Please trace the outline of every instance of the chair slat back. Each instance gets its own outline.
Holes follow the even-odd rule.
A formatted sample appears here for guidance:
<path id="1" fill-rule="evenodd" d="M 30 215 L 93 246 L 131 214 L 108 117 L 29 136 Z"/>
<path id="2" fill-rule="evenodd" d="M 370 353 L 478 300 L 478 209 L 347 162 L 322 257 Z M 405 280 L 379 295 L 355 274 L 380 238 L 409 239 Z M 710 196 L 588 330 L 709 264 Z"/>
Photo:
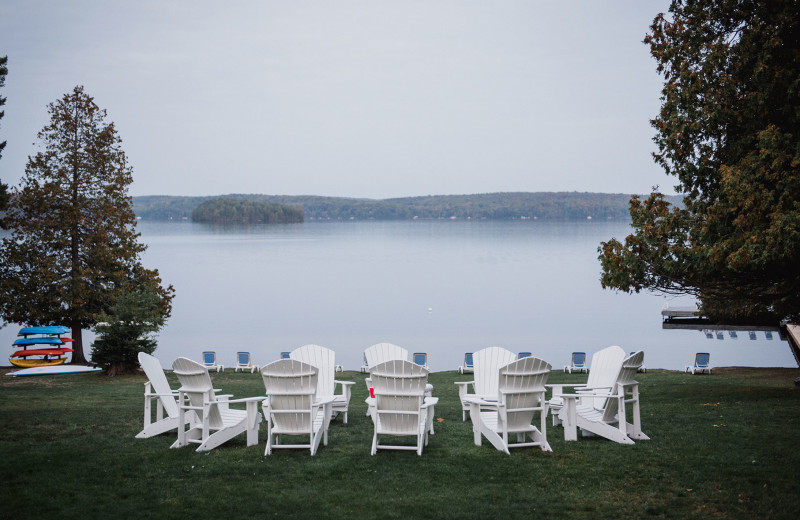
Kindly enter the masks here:
<path id="1" fill-rule="evenodd" d="M 268 402 L 267 408 L 273 422 L 281 431 L 301 434 L 311 432 L 313 419 L 311 415 L 311 407 L 317 393 L 318 375 L 318 369 L 310 364 L 294 359 L 283 359 L 271 363 L 263 367 L 261 371 Z"/>
<path id="2" fill-rule="evenodd" d="M 611 391 L 613 386 L 616 381 L 619 374 L 622 363 L 626 356 L 624 350 L 618 346 L 609 346 L 593 354 L 586 386 L 591 389 L 597 389 L 600 391 Z M 581 405 L 590 405 L 594 408 L 599 410 L 605 407 L 606 398 L 581 398 Z"/>
<path id="3" fill-rule="evenodd" d="M 491 346 L 478 351 L 473 354 L 474 369 L 474 390 L 476 395 L 494 400 L 498 394 L 498 375 L 500 368 L 516 360 L 516 355 L 512 352 L 504 348 L 496 346 Z"/>
<path id="4" fill-rule="evenodd" d="M 639 351 L 623 360 L 617 377 L 614 384 L 614 391 L 619 390 L 620 385 L 627 385 L 635 383 L 635 377 L 639 369 L 642 365 L 644 361 L 644 351 Z M 618 399 L 608 399 L 603 416 L 603 422 L 609 422 L 613 421 L 618 412 Z"/>
<path id="5" fill-rule="evenodd" d="M 210 376 L 206 367 L 190 359 L 179 357 L 173 363 L 173 371 L 178 378 L 181 384 L 181 390 L 186 394 L 192 407 L 201 408 L 195 411 L 202 421 L 202 408 L 206 399 L 210 402 L 216 402 L 216 398 Z M 211 428 L 221 428 L 223 423 L 217 406 L 211 406 L 208 420 Z"/>
<path id="6" fill-rule="evenodd" d="M 382 430 L 399 434 L 414 434 L 419 432 L 421 418 L 420 411 L 423 402 L 428 376 L 428 370 L 407 360 L 400 360 L 396 359 L 383 362 L 373 367 L 370 372 L 376 400 L 376 407 L 375 412 L 379 418 Z"/>
<path id="7" fill-rule="evenodd" d="M 144 371 L 155 393 L 160 394 L 159 398 L 165 411 L 169 417 L 178 417 L 178 406 L 175 399 L 172 395 L 172 391 L 162 367 L 159 361 L 154 357 L 146 353 L 140 352 L 138 358 L 140 365 Z"/>
<path id="8" fill-rule="evenodd" d="M 499 369 L 498 378 L 498 402 L 505 403 L 507 414 L 507 423 L 509 428 L 522 427 L 530 425 L 537 410 L 543 412 L 546 390 L 545 385 L 551 369 L 551 365 L 541 359 L 533 357 L 527 357 L 507 364 Z"/>
<path id="9" fill-rule="evenodd" d="M 312 344 L 308 344 L 293 350 L 290 354 L 290 359 L 297 360 L 317 368 L 318 372 L 316 387 L 318 396 L 333 396 L 335 388 L 335 351 L 322 346 Z"/>
<path id="10" fill-rule="evenodd" d="M 406 349 L 390 343 L 378 343 L 367 348 L 364 352 L 368 368 L 371 368 L 386 361 L 393 360 L 409 360 L 409 354 Z"/>

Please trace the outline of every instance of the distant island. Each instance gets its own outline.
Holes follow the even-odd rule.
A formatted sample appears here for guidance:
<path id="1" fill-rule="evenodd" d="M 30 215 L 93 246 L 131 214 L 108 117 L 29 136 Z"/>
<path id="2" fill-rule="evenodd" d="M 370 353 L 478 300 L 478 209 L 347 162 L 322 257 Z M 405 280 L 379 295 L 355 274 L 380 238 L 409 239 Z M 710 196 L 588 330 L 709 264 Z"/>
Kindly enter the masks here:
<path id="1" fill-rule="evenodd" d="M 286 219 L 291 219 L 289 208 L 300 212 L 300 220 L 285 220 L 286 222 L 309 221 L 448 219 L 511 220 L 584 220 L 588 219 L 611 220 L 629 220 L 629 194 L 584 193 L 580 192 L 511 192 L 484 194 L 428 196 L 385 199 L 367 199 L 314 196 L 294 196 L 243 194 L 198 197 L 178 196 L 133 196 L 133 206 L 137 217 L 146 220 L 195 220 L 205 222 L 222 222 L 231 217 L 230 222 L 250 222 L 249 217 L 238 220 L 234 217 L 236 211 L 259 215 L 252 222 L 280 222 L 263 216 L 279 210 L 259 204 L 279 205 Z M 680 202 L 680 197 L 671 197 L 670 202 Z"/>
<path id="2" fill-rule="evenodd" d="M 254 201 L 222 197 L 204 201 L 191 212 L 191 220 L 196 222 L 220 224 L 250 224 L 265 223 L 272 224 L 299 223 L 304 221 L 304 213 L 301 207 L 261 201 Z"/>

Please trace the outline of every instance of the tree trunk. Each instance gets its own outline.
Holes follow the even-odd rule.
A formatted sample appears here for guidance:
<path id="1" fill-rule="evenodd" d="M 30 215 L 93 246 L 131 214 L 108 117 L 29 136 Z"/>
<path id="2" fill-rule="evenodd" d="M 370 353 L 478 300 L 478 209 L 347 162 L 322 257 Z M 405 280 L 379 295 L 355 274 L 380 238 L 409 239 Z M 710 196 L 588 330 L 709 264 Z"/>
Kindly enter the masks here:
<path id="1" fill-rule="evenodd" d="M 107 367 L 105 374 L 112 377 L 117 375 L 134 374 L 138 372 L 137 370 L 128 366 L 124 363 L 113 363 L 108 366 Z"/>
<path id="2" fill-rule="evenodd" d="M 71 347 L 73 350 L 71 364 L 86 364 L 87 361 L 84 355 L 82 340 L 82 329 L 80 325 L 72 323 L 71 328 L 71 333 L 73 340 Z"/>

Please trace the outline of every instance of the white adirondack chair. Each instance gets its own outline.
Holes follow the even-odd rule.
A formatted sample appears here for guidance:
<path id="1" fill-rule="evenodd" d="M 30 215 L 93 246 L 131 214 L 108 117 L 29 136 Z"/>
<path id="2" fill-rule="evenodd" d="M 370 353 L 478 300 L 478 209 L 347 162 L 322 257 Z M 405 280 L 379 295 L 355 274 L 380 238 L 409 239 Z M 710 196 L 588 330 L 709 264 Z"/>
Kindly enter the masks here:
<path id="1" fill-rule="evenodd" d="M 705 371 L 710 375 L 712 371 L 712 367 L 710 365 L 710 353 L 696 353 L 694 365 L 690 366 L 686 365 L 685 372 L 690 372 L 694 375 L 696 373 L 702 373 Z"/>
<path id="2" fill-rule="evenodd" d="M 364 356 L 365 371 L 368 372 L 375 366 L 386 361 L 398 359 L 407 361 L 409 354 L 406 349 L 390 343 L 379 343 L 366 348 L 363 354 Z M 368 395 L 365 401 L 367 405 L 366 416 L 372 416 L 372 409 L 375 404 L 375 400 L 372 394 L 372 387 L 371 378 L 364 379 L 368 389 Z"/>
<path id="3" fill-rule="evenodd" d="M 563 406 L 563 399 L 559 396 L 564 393 L 564 388 L 573 388 L 578 394 L 610 391 L 618 376 L 622 363 L 626 356 L 624 350 L 618 346 L 609 346 L 593 354 L 586 384 L 552 384 L 547 386 L 552 389 L 552 397 L 549 402 L 553 426 L 560 424 L 559 412 Z M 593 402 L 591 397 L 586 397 L 586 404 Z"/>
<path id="4" fill-rule="evenodd" d="M 509 454 L 509 448 L 532 446 L 539 446 L 542 451 L 552 451 L 546 437 L 547 404 L 545 383 L 552 367 L 543 360 L 533 357 L 525 357 L 501 367 L 498 372 L 498 393 L 491 402 L 477 397 L 467 397 L 470 407 L 470 415 L 473 425 L 474 443 L 480 447 L 482 437 L 486 437 L 495 448 Z M 539 412 L 539 427 L 533 424 L 536 412 Z M 516 434 L 516 442 L 510 442 L 509 434 Z"/>
<path id="5" fill-rule="evenodd" d="M 138 360 L 148 379 L 145 384 L 144 403 L 144 426 L 142 431 L 137 434 L 135 438 L 147 438 L 167 432 L 177 428 L 179 424 L 179 411 L 177 402 L 178 392 L 172 390 L 159 361 L 154 357 L 141 351 L 138 355 Z M 156 411 L 155 422 L 152 421 L 153 413 L 151 404 L 156 401 Z"/>
<path id="6" fill-rule="evenodd" d="M 573 371 L 584 372 L 588 372 L 589 370 L 586 366 L 586 356 L 585 352 L 573 352 L 571 358 L 571 365 L 564 365 L 564 372 L 572 373 Z"/>
<path id="7" fill-rule="evenodd" d="M 390 360 L 373 367 L 370 372 L 375 396 L 375 405 L 372 409 L 374 432 L 371 454 L 375 455 L 378 449 L 407 450 L 415 450 L 418 455 L 422 454 L 423 446 L 427 445 L 429 426 L 434 414 L 433 409 L 439 398 L 425 396 L 428 374 L 428 370 L 407 360 Z M 393 437 L 408 436 L 416 438 L 414 445 L 390 444 L 381 444 L 381 435 Z"/>
<path id="8" fill-rule="evenodd" d="M 260 369 L 265 386 L 267 398 L 262 404 L 268 427 L 268 437 L 265 455 L 270 455 L 273 449 L 284 448 L 292 449 L 301 448 L 309 448 L 312 456 L 317 452 L 321 440 L 327 446 L 328 427 L 331 420 L 333 397 L 328 395 L 320 400 L 318 396 L 318 369 L 312 365 L 293 359 L 282 359 L 269 364 Z M 308 443 L 284 443 L 286 436 L 307 436 Z"/>
<path id="9" fill-rule="evenodd" d="M 356 382 L 335 380 L 336 367 L 334 350 L 317 345 L 310 344 L 298 348 L 290 353 L 290 358 L 310 365 L 318 369 L 317 394 L 318 400 L 332 399 L 332 413 L 342 413 L 344 425 L 348 423 L 348 412 L 352 386 Z M 340 394 L 335 393 L 337 386 L 341 388 Z"/>
<path id="10" fill-rule="evenodd" d="M 251 373 L 258 369 L 258 365 L 252 365 L 250 352 L 237 352 L 237 363 L 235 367 L 235 372 L 240 370 L 243 371 L 249 369 Z"/>
<path id="11" fill-rule="evenodd" d="M 474 370 L 473 353 L 469 352 L 464 354 L 465 355 L 463 364 L 459 367 L 459 374 L 463 374 L 467 372 L 473 372 Z"/>
<path id="12" fill-rule="evenodd" d="M 216 351 L 205 351 L 202 353 L 203 359 L 202 365 L 209 370 L 216 370 L 217 372 L 224 371 L 224 366 L 217 363 Z"/>
<path id="13" fill-rule="evenodd" d="M 179 409 L 178 432 L 178 439 L 172 446 L 173 448 L 185 446 L 191 443 L 200 444 L 196 451 L 207 451 L 217 447 L 241 433 L 247 432 L 247 447 L 258 443 L 258 431 L 261 415 L 258 411 L 258 404 L 266 398 L 264 396 L 223 401 L 217 399 L 207 368 L 196 362 L 182 357 L 173 361 L 173 369 L 180 382 L 178 405 Z M 230 409 L 227 404 L 246 403 L 246 410 Z M 196 415 L 196 421 L 191 420 L 192 415 Z"/>
<path id="14" fill-rule="evenodd" d="M 634 440 L 646 440 L 650 438 L 641 431 L 641 424 L 638 383 L 634 378 L 644 359 L 644 353 L 640 351 L 623 360 L 621 368 L 611 389 L 604 391 L 597 391 L 590 394 L 561 394 L 565 405 L 559 413 L 564 426 L 565 441 L 577 441 L 577 428 L 581 428 L 583 436 L 597 435 L 622 444 L 634 444 Z M 628 422 L 626 406 L 631 404 L 632 422 Z"/>
<path id="15" fill-rule="evenodd" d="M 643 365 L 639 368 L 639 372 L 646 373 L 646 368 L 643 363 Z M 631 356 L 636 353 L 634 352 L 636 351 L 628 353 L 630 354 L 628 355 Z"/>
<path id="16" fill-rule="evenodd" d="M 466 412 L 471 410 L 468 398 L 476 397 L 485 401 L 492 401 L 497 399 L 498 391 L 498 374 L 500 368 L 516 360 L 516 354 L 502 347 L 492 346 L 473 353 L 474 380 L 467 382 L 454 382 L 459 388 L 459 394 L 462 404 L 462 420 L 466 421 Z M 473 392 L 469 393 L 468 391 L 470 384 L 473 388 Z"/>
<path id="17" fill-rule="evenodd" d="M 406 349 L 390 343 L 378 343 L 367 348 L 364 352 L 364 359 L 369 371 L 375 366 L 381 363 L 392 360 L 409 360 L 409 354 Z M 365 401 L 367 405 L 366 416 L 373 416 L 372 409 L 375 405 L 375 401 L 371 391 L 372 385 L 371 378 L 366 378 L 365 382 L 368 388 L 369 394 Z M 433 386 L 427 383 L 426 388 L 426 397 L 432 397 Z M 432 424 L 431 422 L 430 433 L 434 433 Z"/>
<path id="18" fill-rule="evenodd" d="M 364 355 L 368 369 L 369 371 L 375 366 L 386 361 L 399 359 L 402 360 L 409 360 L 409 353 L 406 349 L 390 343 L 379 343 L 369 347 L 364 351 Z"/>

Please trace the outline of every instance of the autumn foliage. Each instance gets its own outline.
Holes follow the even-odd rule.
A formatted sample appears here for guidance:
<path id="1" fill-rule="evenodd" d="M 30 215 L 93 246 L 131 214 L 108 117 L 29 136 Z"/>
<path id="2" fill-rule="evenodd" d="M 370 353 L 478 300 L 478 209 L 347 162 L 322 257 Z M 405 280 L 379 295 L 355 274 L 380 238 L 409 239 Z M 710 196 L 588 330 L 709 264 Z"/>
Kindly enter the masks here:
<path id="1" fill-rule="evenodd" d="M 699 297 L 704 315 L 722 322 L 773 322 L 800 317 L 800 86 L 800 2 L 787 0 L 735 1 L 674 1 L 668 15 L 657 16 L 646 39 L 664 82 L 660 114 L 651 123 L 657 131 L 655 161 L 679 180 L 675 190 L 685 197 L 681 207 L 670 206 L 656 190 L 646 200 L 632 199 L 630 210 L 635 230 L 623 243 L 615 239 L 601 244 L 602 286 L 627 291 L 653 290 L 671 293 L 690 293 Z"/>

